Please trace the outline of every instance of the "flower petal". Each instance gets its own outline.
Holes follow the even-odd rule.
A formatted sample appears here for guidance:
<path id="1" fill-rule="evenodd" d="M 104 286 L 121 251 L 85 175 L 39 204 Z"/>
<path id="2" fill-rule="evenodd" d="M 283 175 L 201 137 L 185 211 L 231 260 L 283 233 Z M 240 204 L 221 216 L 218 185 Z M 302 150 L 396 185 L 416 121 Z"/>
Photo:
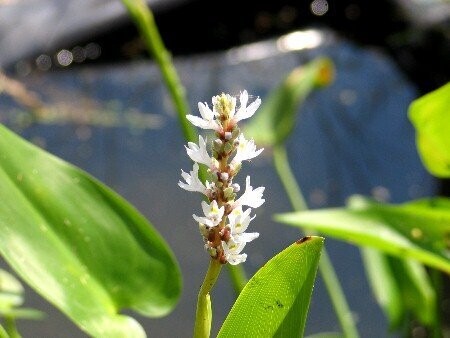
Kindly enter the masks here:
<path id="1" fill-rule="evenodd" d="M 247 107 L 246 104 L 247 104 L 247 100 L 246 95 L 245 97 L 246 92 L 241 93 L 241 99 L 244 98 L 244 101 L 241 100 L 241 107 L 239 109 L 237 113 L 236 113 L 234 117 L 234 121 L 237 122 L 241 120 L 246 119 L 254 115 L 254 114 L 260 105 L 261 101 L 259 97 Z"/>
<path id="2" fill-rule="evenodd" d="M 206 146 L 207 139 L 203 139 L 202 136 L 199 136 L 199 143 L 198 145 L 192 142 L 188 142 L 188 146 L 187 147 L 185 146 L 186 151 L 189 157 L 194 161 L 198 163 L 204 164 L 209 167 L 212 165 L 212 160 L 207 151 Z"/>
<path id="3" fill-rule="evenodd" d="M 256 146 L 253 139 L 249 140 L 246 140 L 243 135 L 244 134 L 240 134 L 237 140 L 238 142 L 237 150 L 236 154 L 231 163 L 231 167 L 235 167 L 243 161 L 252 159 L 259 155 L 264 149 L 265 148 L 262 148 L 258 150 L 256 150 Z"/>
<path id="4" fill-rule="evenodd" d="M 186 183 L 179 181 L 178 184 L 182 189 L 189 191 L 202 193 L 206 195 L 207 192 L 205 187 L 198 177 L 198 175 L 199 167 L 197 163 L 194 163 L 193 168 L 193 170 L 189 173 L 187 173 L 182 170 L 181 176 L 185 181 Z"/>
<path id="5" fill-rule="evenodd" d="M 250 242 L 259 237 L 259 233 L 255 232 L 253 233 L 243 233 L 233 237 L 233 240 L 237 242 L 243 242 L 247 243 Z"/>
<path id="6" fill-rule="evenodd" d="M 233 208 L 235 208 L 241 206 L 246 205 L 252 208 L 256 208 L 262 205 L 265 201 L 266 200 L 262 199 L 263 193 L 265 189 L 264 187 L 258 187 L 257 189 L 253 190 L 253 188 L 250 184 L 250 176 L 246 176 L 246 188 L 244 194 L 237 200 L 233 203 Z"/>

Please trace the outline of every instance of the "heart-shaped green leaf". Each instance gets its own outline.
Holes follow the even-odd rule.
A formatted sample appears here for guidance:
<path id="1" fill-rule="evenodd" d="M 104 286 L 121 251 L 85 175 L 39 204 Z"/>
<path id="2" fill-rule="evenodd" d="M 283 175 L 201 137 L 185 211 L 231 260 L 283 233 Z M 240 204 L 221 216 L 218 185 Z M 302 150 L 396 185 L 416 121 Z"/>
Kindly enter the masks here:
<path id="1" fill-rule="evenodd" d="M 449 117 L 450 107 L 450 82 L 442 87 L 416 100 L 410 105 L 409 112 L 409 117 L 415 127 L 417 132 L 416 139 L 417 146 L 422 160 L 428 170 L 434 175 L 438 177 L 450 177 L 450 121 Z"/>
<path id="2" fill-rule="evenodd" d="M 68 316 L 87 333 L 99 337 L 146 337 L 142 327 L 132 318 L 118 313 L 127 307 L 147 316 L 161 316 L 167 314 L 174 306 L 180 294 L 181 284 L 179 268 L 171 251 L 158 233 L 144 217 L 122 198 L 81 170 L 41 150 L 20 138 L 0 125 L 0 241 L 0 253 L 15 271 L 34 289 Z"/>
<path id="3" fill-rule="evenodd" d="M 309 236 L 302 239 L 293 244 L 274 257 L 261 268 L 250 280 L 244 288 L 230 311 L 218 335 L 219 338 L 232 337 L 248 338 L 252 337 L 298 337 L 303 335 L 304 328 L 320 255 L 323 244 L 323 238 Z"/>
<path id="4" fill-rule="evenodd" d="M 273 146 L 277 144 L 282 144 L 292 131 L 295 125 L 296 117 L 300 105 L 312 91 L 315 88 L 329 84 L 333 78 L 334 70 L 331 60 L 324 58 L 319 58 L 305 65 L 295 68 L 273 92 L 266 99 L 261 107 L 255 117 L 245 128 L 245 134 L 253 138 L 258 144 L 263 145 Z"/>
<path id="5" fill-rule="evenodd" d="M 390 254 L 404 258 L 412 258 L 437 269 L 450 273 L 450 210 L 445 207 L 450 203 L 444 199 L 430 199 L 399 205 L 391 205 L 372 202 L 356 195 L 351 201 L 352 208 L 338 208 L 282 214 L 276 216 L 277 221 L 295 226 L 313 229 L 333 237 L 351 242 L 357 245 L 373 247 Z"/>

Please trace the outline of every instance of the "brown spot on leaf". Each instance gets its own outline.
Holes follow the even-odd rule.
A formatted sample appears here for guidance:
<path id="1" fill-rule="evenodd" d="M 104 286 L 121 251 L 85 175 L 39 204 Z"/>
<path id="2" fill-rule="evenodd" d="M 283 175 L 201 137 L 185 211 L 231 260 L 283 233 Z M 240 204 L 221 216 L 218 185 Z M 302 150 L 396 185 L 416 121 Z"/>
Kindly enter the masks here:
<path id="1" fill-rule="evenodd" d="M 306 236 L 296 241 L 296 244 L 301 244 L 311 239 L 311 236 Z"/>
<path id="2" fill-rule="evenodd" d="M 265 310 L 269 310 L 272 311 L 273 309 L 273 305 L 265 305 L 263 306 Z"/>

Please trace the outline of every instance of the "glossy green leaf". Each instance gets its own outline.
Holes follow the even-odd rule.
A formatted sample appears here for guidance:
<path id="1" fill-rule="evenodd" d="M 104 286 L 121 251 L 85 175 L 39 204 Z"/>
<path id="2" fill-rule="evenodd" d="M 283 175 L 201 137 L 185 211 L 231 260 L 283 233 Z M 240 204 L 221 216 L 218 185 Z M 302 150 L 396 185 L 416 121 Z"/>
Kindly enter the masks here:
<path id="1" fill-rule="evenodd" d="M 321 250 L 323 245 L 323 237 L 305 237 L 290 246 L 274 257 L 261 268 L 250 280 L 244 288 L 230 311 L 218 335 L 219 338 L 230 337 L 250 338 L 257 337 L 298 337 L 303 335 L 304 328 Z"/>
<path id="2" fill-rule="evenodd" d="M 276 144 L 282 144 L 292 131 L 295 125 L 296 116 L 300 105 L 315 87 L 327 85 L 332 81 L 334 72 L 333 66 L 330 60 L 325 58 L 320 58 L 311 62 L 306 65 L 295 68 L 284 80 L 265 100 L 255 116 L 245 129 L 245 134 L 253 138 L 257 144 L 272 146 Z M 263 134 L 260 130 L 264 130 Z"/>
<path id="3" fill-rule="evenodd" d="M 400 205 L 391 205 L 372 202 L 357 196 L 352 198 L 352 209 L 346 208 L 338 208 L 282 214 L 276 216 L 277 221 L 295 226 L 316 230 L 329 236 L 348 241 L 357 245 L 373 247 L 390 254 L 404 258 L 412 258 L 437 269 L 450 273 L 450 213 L 442 206 L 447 203 L 434 199 Z M 436 203 L 440 207 L 433 207 Z"/>
<path id="4" fill-rule="evenodd" d="M 450 177 L 450 121 L 449 117 L 450 107 L 450 82 L 442 87 L 416 100 L 410 105 L 409 112 L 409 117 L 416 129 L 416 142 L 422 160 L 427 169 L 434 175 L 438 177 Z"/>
<path id="5" fill-rule="evenodd" d="M 21 278 L 45 298 L 56 306 L 90 335 L 100 337 L 146 337 L 143 328 L 132 318 L 118 313 L 127 307 L 147 316 L 161 316 L 167 314 L 174 306 L 179 296 L 181 287 L 180 272 L 173 255 L 164 241 L 147 220 L 122 198 L 81 170 L 41 150 L 20 138 L 4 127 L 0 126 L 0 240 L 0 253 Z"/>

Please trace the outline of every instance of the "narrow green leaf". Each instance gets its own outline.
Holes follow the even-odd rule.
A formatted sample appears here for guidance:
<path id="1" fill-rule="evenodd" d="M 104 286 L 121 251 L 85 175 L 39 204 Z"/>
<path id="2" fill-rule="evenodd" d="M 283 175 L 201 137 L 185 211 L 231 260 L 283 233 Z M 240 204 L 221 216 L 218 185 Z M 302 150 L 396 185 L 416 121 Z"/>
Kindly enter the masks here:
<path id="1" fill-rule="evenodd" d="M 314 88 L 328 84 L 332 81 L 334 71 L 333 66 L 330 60 L 325 58 L 320 58 L 311 62 L 306 65 L 295 68 L 284 80 L 269 96 L 264 102 L 255 117 L 245 128 L 245 134 L 253 138 L 258 144 L 272 146 L 278 144 L 282 144 L 292 131 L 295 125 L 295 121 L 299 106 L 306 98 Z M 264 129 L 264 133 L 260 132 Z"/>
<path id="2" fill-rule="evenodd" d="M 179 269 L 172 253 L 161 237 L 148 221 L 123 199 L 105 186 L 81 170 L 39 149 L 15 135 L 4 127 L 0 127 L 0 253 L 21 278 L 45 298 L 56 306 L 85 331 L 95 337 L 145 337 L 145 333 L 139 324 L 130 317 L 118 313 L 128 307 L 146 316 L 161 316 L 172 310 L 179 296 L 181 285 Z"/>
<path id="3" fill-rule="evenodd" d="M 403 302 L 405 306 L 421 324 L 430 326 L 433 325 L 437 317 L 436 308 L 436 295 L 434 289 L 425 269 L 424 266 L 416 261 L 401 259 L 390 257 L 390 264 L 392 269 L 392 273 L 395 277 L 402 294 Z"/>
<path id="4" fill-rule="evenodd" d="M 390 254 L 404 258 L 412 258 L 437 269 L 450 273 L 450 212 L 444 212 L 442 207 L 434 208 L 433 200 L 423 201 L 400 205 L 390 205 L 372 202 L 360 197 L 353 197 L 353 209 L 338 208 L 292 213 L 280 214 L 275 217 L 277 221 L 295 226 L 316 230 L 333 237 L 351 242 L 357 245 L 373 247 Z"/>
<path id="5" fill-rule="evenodd" d="M 449 117 L 450 105 L 450 83 L 447 84 L 432 92 L 414 101 L 409 108 L 409 117 L 416 129 L 416 142 L 422 160 L 429 172 L 438 177 L 450 177 L 450 121 Z"/>
<path id="6" fill-rule="evenodd" d="M 314 281 L 324 239 L 320 237 L 309 236 L 302 239 L 293 244 L 274 257 L 261 268 L 250 280 L 244 288 L 230 311 L 218 335 L 219 338 L 230 337 L 298 337 L 303 335 L 304 328 Z"/>
<path id="7" fill-rule="evenodd" d="M 383 310 L 389 321 L 389 325 L 392 330 L 400 327 L 404 320 L 406 315 L 406 310 L 404 306 L 401 290 L 389 262 L 389 257 L 380 251 L 370 248 L 361 248 L 361 252 L 368 281 L 370 285 L 376 300 Z"/>

